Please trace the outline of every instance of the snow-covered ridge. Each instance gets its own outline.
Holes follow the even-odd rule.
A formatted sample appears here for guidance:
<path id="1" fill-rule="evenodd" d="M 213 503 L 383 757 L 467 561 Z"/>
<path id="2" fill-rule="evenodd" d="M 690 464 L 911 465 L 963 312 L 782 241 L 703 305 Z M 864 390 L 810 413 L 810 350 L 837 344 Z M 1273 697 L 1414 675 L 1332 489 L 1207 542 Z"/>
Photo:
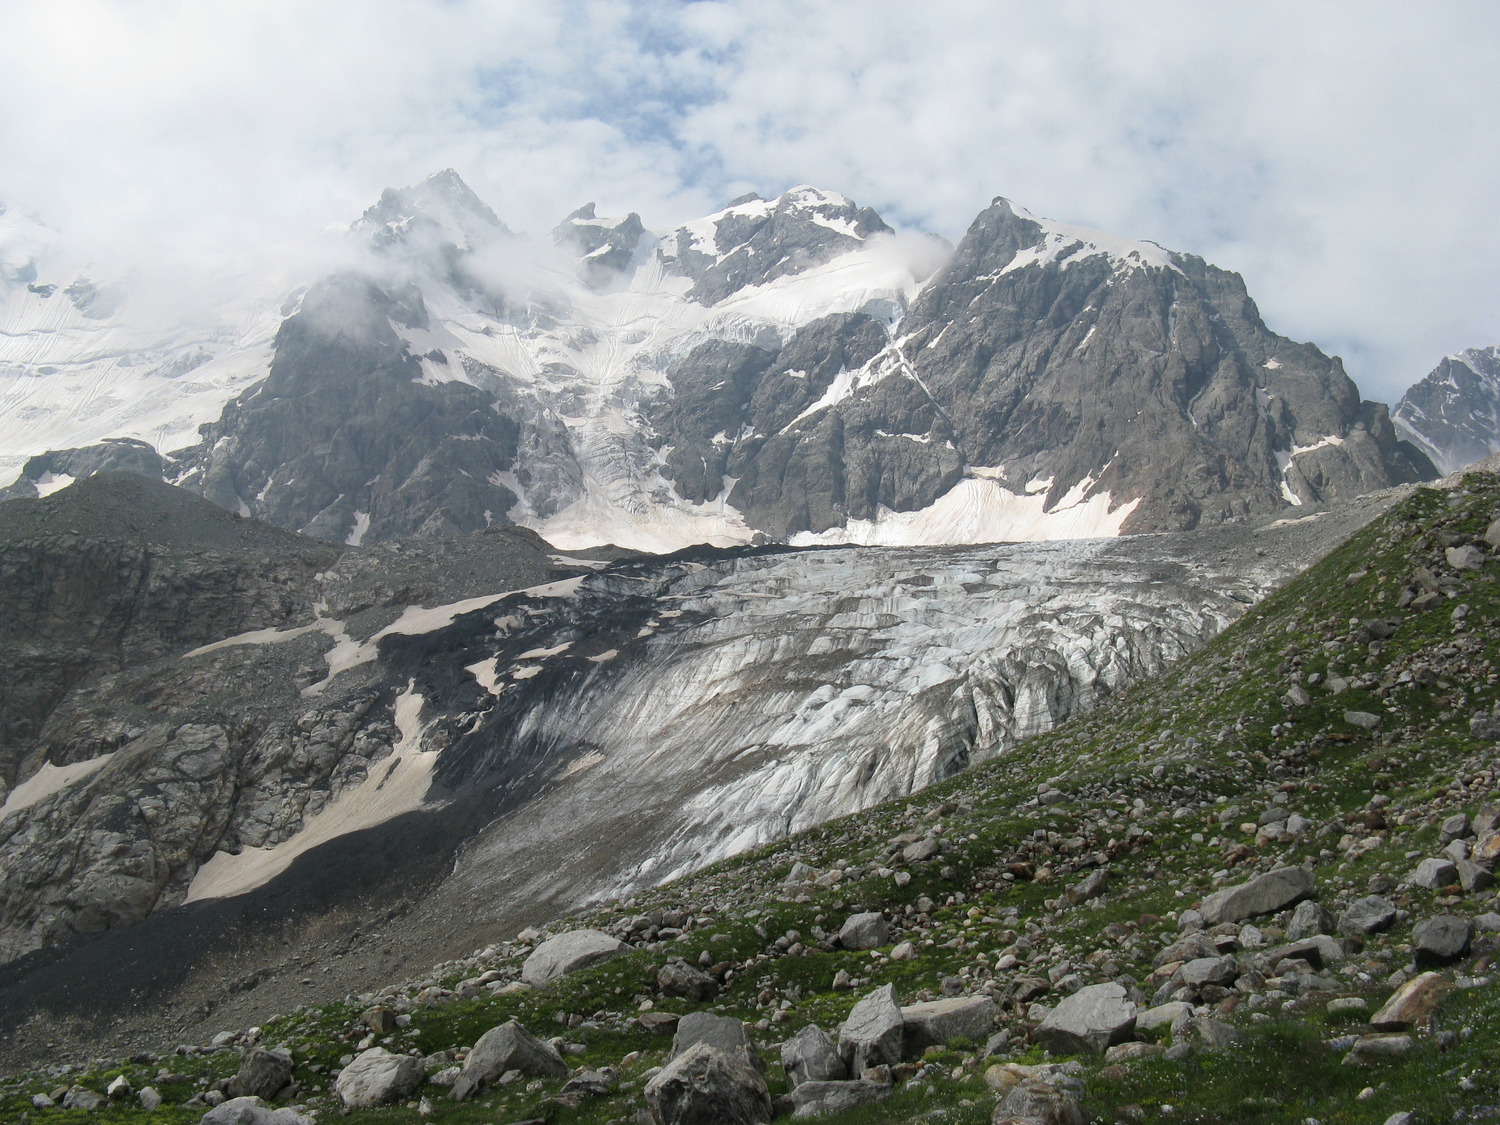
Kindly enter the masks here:
<path id="1" fill-rule="evenodd" d="M 1090 228 L 1065 224 L 1036 215 L 1020 205 L 1007 201 L 1012 211 L 1019 217 L 1035 223 L 1043 229 L 1042 238 L 1033 246 L 1020 251 L 999 273 L 1004 274 L 1030 266 L 1060 263 L 1064 267 L 1100 254 L 1110 258 L 1118 268 L 1129 270 L 1150 267 L 1181 272 L 1174 260 L 1172 253 L 1154 242 L 1133 240 Z"/>

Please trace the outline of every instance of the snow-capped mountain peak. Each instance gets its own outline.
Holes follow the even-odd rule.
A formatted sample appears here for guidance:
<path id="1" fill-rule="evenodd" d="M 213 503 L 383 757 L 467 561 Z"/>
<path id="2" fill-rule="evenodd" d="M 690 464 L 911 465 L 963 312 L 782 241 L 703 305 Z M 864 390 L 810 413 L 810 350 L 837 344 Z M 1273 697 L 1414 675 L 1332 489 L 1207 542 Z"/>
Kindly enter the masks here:
<path id="1" fill-rule="evenodd" d="M 1107 256 L 1118 269 L 1156 268 L 1178 270 L 1172 253 L 1154 242 L 1130 239 L 1088 227 L 1065 224 L 1036 214 L 1012 201 L 997 196 L 994 204 L 1003 204 L 1017 217 L 1040 228 L 1040 234 L 1032 245 L 1019 250 L 1005 270 L 1021 269 L 1028 265 L 1046 265 L 1056 262 L 1065 266 L 1099 255 Z"/>
<path id="2" fill-rule="evenodd" d="M 1500 450 L 1500 347 L 1471 348 L 1446 357 L 1426 377 L 1408 389 L 1393 411 L 1393 419 L 1401 435 L 1426 453 L 1443 472 L 1453 472 Z"/>
<path id="3" fill-rule="evenodd" d="M 354 232 L 367 233 L 375 247 L 384 248 L 398 245 L 419 248 L 429 245 L 451 245 L 461 252 L 471 251 L 510 230 L 452 168 L 437 173 L 411 188 L 387 188 L 376 202 L 350 227 Z"/>

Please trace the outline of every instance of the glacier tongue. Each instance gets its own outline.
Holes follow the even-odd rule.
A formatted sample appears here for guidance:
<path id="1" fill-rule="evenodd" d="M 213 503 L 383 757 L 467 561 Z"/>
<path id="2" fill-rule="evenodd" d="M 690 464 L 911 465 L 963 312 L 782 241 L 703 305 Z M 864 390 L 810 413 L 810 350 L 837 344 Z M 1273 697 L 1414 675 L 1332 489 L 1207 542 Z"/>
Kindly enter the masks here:
<path id="1" fill-rule="evenodd" d="M 584 579 L 577 596 L 496 645 L 493 631 L 459 623 L 404 654 L 382 651 L 398 676 L 409 666 L 447 680 L 451 661 L 481 713 L 467 735 L 443 752 L 432 797 L 445 799 L 458 786 L 533 791 L 533 797 L 511 804 L 464 849 L 443 895 L 481 921 L 542 920 L 579 903 L 668 879 L 733 853 L 923 787 L 1045 730 L 1196 647 L 1228 624 L 1285 573 L 1228 538 L 1153 537 L 954 548 L 854 549 L 783 552 L 613 570 Z M 608 653 L 566 643 L 583 635 Z"/>

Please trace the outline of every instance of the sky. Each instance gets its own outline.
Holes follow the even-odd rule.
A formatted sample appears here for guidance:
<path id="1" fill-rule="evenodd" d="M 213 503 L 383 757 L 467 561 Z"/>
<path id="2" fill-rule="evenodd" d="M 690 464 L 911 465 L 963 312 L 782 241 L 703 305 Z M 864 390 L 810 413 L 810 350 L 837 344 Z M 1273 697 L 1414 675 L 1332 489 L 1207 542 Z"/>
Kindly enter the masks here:
<path id="1" fill-rule="evenodd" d="M 219 264 L 297 260 L 327 228 L 351 221 L 381 193 L 453 166 L 513 229 L 544 230 L 590 199 L 604 216 L 636 210 L 650 228 L 666 230 L 753 190 L 769 196 L 802 182 L 840 191 L 897 225 L 957 239 L 997 194 L 1058 220 L 1158 242 L 1242 273 L 1271 328 L 1340 355 L 1367 396 L 1392 401 L 1448 352 L 1500 343 L 1500 5 L 1490 0 L 1245 2 L 877 0 L 526 0 L 294 0 L 0 0 L 0 202 L 46 223 L 107 268 L 150 259 L 187 273 Z"/>

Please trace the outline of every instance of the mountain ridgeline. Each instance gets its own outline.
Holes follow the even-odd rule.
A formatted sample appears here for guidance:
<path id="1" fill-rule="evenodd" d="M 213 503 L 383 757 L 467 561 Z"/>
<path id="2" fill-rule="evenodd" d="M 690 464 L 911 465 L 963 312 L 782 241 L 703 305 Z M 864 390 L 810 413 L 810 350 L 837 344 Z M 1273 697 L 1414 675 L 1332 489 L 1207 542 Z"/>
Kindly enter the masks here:
<path id="1" fill-rule="evenodd" d="M 896 235 L 873 210 L 806 186 L 769 201 L 753 195 L 663 236 L 646 232 L 638 217 L 599 219 L 590 203 L 540 241 L 511 232 L 451 170 L 409 189 L 388 191 L 351 229 L 367 265 L 318 280 L 286 304 L 262 370 L 240 356 L 241 387 L 193 444 L 170 452 L 159 471 L 224 508 L 331 541 L 356 543 L 520 524 L 569 549 L 607 542 L 649 551 L 761 541 L 935 544 L 1180 530 L 1354 495 L 1435 475 L 1429 456 L 1397 435 L 1384 405 L 1363 401 L 1337 359 L 1269 331 L 1239 277 L 1184 254 L 1038 218 L 998 198 L 951 252 L 936 239 Z M 99 466 L 153 473 L 151 450 L 116 441 L 36 454 L 9 493 L 33 496 Z"/>

